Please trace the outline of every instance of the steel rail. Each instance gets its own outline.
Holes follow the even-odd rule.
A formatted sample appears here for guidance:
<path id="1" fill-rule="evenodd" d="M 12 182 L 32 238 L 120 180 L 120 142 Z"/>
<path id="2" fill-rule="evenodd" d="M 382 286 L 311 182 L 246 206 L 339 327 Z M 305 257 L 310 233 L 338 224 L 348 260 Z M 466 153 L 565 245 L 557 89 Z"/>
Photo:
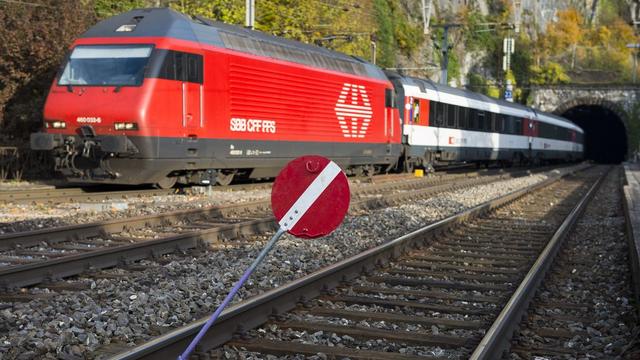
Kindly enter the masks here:
<path id="1" fill-rule="evenodd" d="M 14 191 L 4 191 L 0 192 L 0 203 L 13 203 L 17 204 L 40 203 L 51 203 L 74 202 L 104 200 L 110 200 L 127 199 L 136 197 L 162 195 L 166 195 L 174 193 L 177 189 L 144 189 L 96 192 L 82 190 L 82 188 L 58 188 L 56 189 L 41 189 Z"/>
<path id="2" fill-rule="evenodd" d="M 0 235 L 0 251 L 5 251 L 34 246 L 44 242 L 50 245 L 66 241 L 80 240 L 95 236 L 106 236 L 107 234 L 145 227 L 156 226 L 185 219 L 197 217 L 227 217 L 231 215 L 238 216 L 261 211 L 268 211 L 270 207 L 270 200 L 264 200 L 237 204 L 213 206 L 201 209 L 180 210 L 160 214 L 139 216 L 130 218 L 123 218 L 84 224 L 69 225 Z M 433 185 L 440 185 L 450 178 L 428 178 L 418 179 L 414 178 L 395 183 L 387 182 L 356 188 L 353 193 L 356 197 L 388 190 L 410 189 Z"/>
<path id="3" fill-rule="evenodd" d="M 178 189 L 138 189 L 107 191 L 99 191 L 99 186 L 92 188 L 69 187 L 55 188 L 39 188 L 23 190 L 6 190 L 0 191 L 0 203 L 28 204 L 31 203 L 45 203 L 54 204 L 66 202 L 72 202 L 125 199 L 144 196 L 172 194 L 184 190 Z M 210 188 L 214 192 L 241 191 L 251 190 L 268 189 L 272 184 L 272 182 L 260 183 L 236 184 L 224 186 L 214 186 Z M 428 179 L 435 180 L 440 180 L 446 178 L 469 177 L 485 175 L 489 175 L 493 172 L 497 172 L 500 170 L 494 169 L 485 170 L 462 173 L 446 174 L 448 173 L 438 173 Z M 409 178 L 409 174 L 384 174 L 366 178 L 353 178 L 359 181 L 393 181 L 397 179 Z M 187 192 L 191 188 L 185 188 Z"/>
<path id="4" fill-rule="evenodd" d="M 548 186 L 569 174 L 582 170 L 586 167 L 577 167 L 570 171 L 564 172 L 532 186 L 515 191 L 419 229 L 354 256 L 343 260 L 279 287 L 235 304 L 222 313 L 217 323 L 200 342 L 196 352 L 206 358 L 206 352 L 222 345 L 231 339 L 235 334 L 242 333 L 261 325 L 271 317 L 291 311 L 297 304 L 314 298 L 346 281 L 350 281 L 363 273 L 390 262 L 410 250 L 427 244 L 433 237 L 443 233 L 455 225 L 487 213 L 512 202 L 530 193 Z M 208 319 L 204 318 L 155 338 L 150 341 L 111 357 L 114 360 L 176 358 Z"/>
<path id="5" fill-rule="evenodd" d="M 71 202 L 124 199 L 142 196 L 171 194 L 182 191 L 189 191 L 189 187 L 182 189 L 178 188 L 172 189 L 137 189 L 106 191 L 101 191 L 99 186 L 92 187 L 73 187 L 43 188 L 8 190 L 0 191 L 0 203 L 28 204 L 31 203 L 46 203 L 53 204 L 65 202 Z M 210 191 L 217 192 L 225 192 L 267 189 L 271 187 L 272 182 L 256 183 L 236 184 L 224 186 L 212 186 Z M 378 178 L 385 181 L 394 179 L 389 175 L 380 175 L 370 178 L 373 181 Z"/>
<path id="6" fill-rule="evenodd" d="M 562 245 L 585 210 L 591 200 L 595 195 L 609 172 L 607 169 L 591 187 L 558 228 L 520 284 L 470 357 L 471 360 L 489 360 L 502 358 L 503 352 L 509 349 L 511 338 L 516 327 L 526 311 L 538 288 L 552 264 Z"/>
<path id="7" fill-rule="evenodd" d="M 261 219 L 241 222 L 153 240 L 145 240 L 133 244 L 103 248 L 97 250 L 24 265 L 11 266 L 0 270 L 0 289 L 8 290 L 43 283 L 57 281 L 64 278 L 88 272 L 132 263 L 147 258 L 156 258 L 169 253 L 203 247 L 207 244 L 213 244 L 240 237 L 276 229 L 277 225 L 272 216 Z M 389 206 L 429 196 L 435 193 L 489 183 L 497 180 L 492 177 L 483 177 L 478 181 L 474 179 L 466 179 L 456 183 L 439 185 L 420 190 L 388 194 L 383 196 L 356 201 L 351 204 L 350 210 L 366 209 Z M 501 175 L 497 177 L 501 179 L 506 175 Z"/>
<path id="8" fill-rule="evenodd" d="M 74 202 L 104 200 L 109 200 L 126 199 L 134 197 L 174 194 L 183 191 L 187 191 L 191 188 L 157 189 L 136 189 L 105 191 L 101 191 L 99 186 L 93 188 L 89 187 L 83 188 L 78 187 L 46 188 L 41 188 L 11 191 L 7 190 L 0 191 L 0 203 L 28 204 L 29 203 L 44 203 L 55 204 L 65 202 Z M 268 189 L 272 183 L 266 183 L 242 184 L 237 184 L 225 186 L 216 186 L 211 188 L 213 192 L 224 191 L 240 191 L 264 189 Z"/>

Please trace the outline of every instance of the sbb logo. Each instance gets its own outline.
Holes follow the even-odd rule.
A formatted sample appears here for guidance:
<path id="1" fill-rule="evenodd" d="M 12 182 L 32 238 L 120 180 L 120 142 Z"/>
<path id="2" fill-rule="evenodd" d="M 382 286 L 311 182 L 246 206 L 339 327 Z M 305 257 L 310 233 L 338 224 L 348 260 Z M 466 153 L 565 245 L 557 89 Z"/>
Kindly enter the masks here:
<path id="1" fill-rule="evenodd" d="M 270 120 L 251 119 L 237 118 L 231 118 L 230 123 L 230 131 L 237 132 L 253 132 L 272 133 L 272 134 L 276 133 L 276 121 Z"/>
<path id="2" fill-rule="evenodd" d="M 364 138 L 366 134 L 369 124 L 372 118 L 372 108 L 365 86 L 347 83 L 344 83 L 343 87 L 340 93 L 336 104 L 335 111 L 344 137 L 349 138 Z"/>

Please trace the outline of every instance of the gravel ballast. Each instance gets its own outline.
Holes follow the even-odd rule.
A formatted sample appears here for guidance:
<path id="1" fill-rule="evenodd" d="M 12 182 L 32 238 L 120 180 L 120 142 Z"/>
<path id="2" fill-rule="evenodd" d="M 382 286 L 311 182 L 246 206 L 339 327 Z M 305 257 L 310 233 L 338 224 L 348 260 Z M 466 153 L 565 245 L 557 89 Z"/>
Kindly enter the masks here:
<path id="1" fill-rule="evenodd" d="M 266 234 L 255 242 L 218 248 L 214 251 L 168 256 L 158 261 L 141 261 L 147 269 L 133 272 L 117 269 L 101 272 L 101 278 L 79 279 L 71 281 L 89 284 L 86 290 L 57 292 L 36 288 L 25 290 L 31 293 L 42 293 L 43 298 L 24 303 L 7 303 L 0 312 L 0 359 L 94 358 L 98 349 L 112 342 L 134 345 L 175 327 L 183 325 L 211 312 L 260 250 L 271 234 Z M 322 239 L 303 240 L 285 235 L 239 294 L 235 302 L 250 297 L 406 233 L 427 224 L 497 197 L 544 180 L 548 175 L 539 174 L 441 194 L 436 197 L 404 205 L 350 215 L 335 233 Z"/>
<path id="2" fill-rule="evenodd" d="M 515 350 L 509 358 L 516 360 L 524 359 L 521 355 L 529 351 L 540 358 L 585 359 L 619 358 L 636 359 L 640 356 L 638 340 L 640 329 L 632 301 L 633 295 L 628 245 L 625 233 L 625 220 L 622 204 L 618 169 L 614 169 L 609 175 L 577 224 L 544 281 L 543 286 L 529 308 L 527 320 L 521 324 L 521 330 L 515 336 L 512 346 Z M 552 329 L 569 332 L 569 337 L 554 337 L 545 335 L 540 329 Z M 568 354 L 551 356 L 544 349 L 563 349 Z M 564 316 L 572 317 L 569 321 Z M 543 350 L 530 350 L 538 348 Z"/>
<path id="3" fill-rule="evenodd" d="M 228 192 L 220 191 L 215 191 L 209 196 L 205 194 L 195 195 L 171 195 L 136 197 L 116 201 L 117 206 L 109 206 L 112 202 L 107 200 L 85 204 L 81 203 L 41 204 L 6 204 L 0 205 L 0 234 L 34 230 L 68 225 L 83 224 L 93 222 L 134 217 L 180 210 L 195 209 L 263 200 L 270 198 L 270 190 L 264 189 Z M 95 211 L 95 207 L 99 207 L 105 211 Z"/>

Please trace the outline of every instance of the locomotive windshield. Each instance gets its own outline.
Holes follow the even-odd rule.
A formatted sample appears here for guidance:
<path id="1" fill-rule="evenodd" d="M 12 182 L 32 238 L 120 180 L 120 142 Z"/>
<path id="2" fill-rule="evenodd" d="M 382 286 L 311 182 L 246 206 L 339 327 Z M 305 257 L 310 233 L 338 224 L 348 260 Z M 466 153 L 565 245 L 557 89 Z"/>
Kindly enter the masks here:
<path id="1" fill-rule="evenodd" d="M 152 50 L 152 45 L 81 45 L 76 47 L 71 54 L 58 83 L 60 85 L 85 85 L 108 86 L 139 86 L 143 81 L 145 69 Z"/>

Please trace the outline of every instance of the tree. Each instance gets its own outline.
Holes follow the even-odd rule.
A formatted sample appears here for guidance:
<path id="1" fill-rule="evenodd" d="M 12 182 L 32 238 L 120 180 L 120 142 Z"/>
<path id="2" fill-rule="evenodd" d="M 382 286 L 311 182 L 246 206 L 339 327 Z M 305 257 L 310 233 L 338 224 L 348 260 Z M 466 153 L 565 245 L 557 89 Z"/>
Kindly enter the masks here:
<path id="1" fill-rule="evenodd" d="M 5 137 L 20 138 L 27 138 L 28 134 L 41 126 L 41 115 L 45 97 L 62 59 L 72 41 L 97 20 L 89 2 L 84 1 L 43 0 L 38 2 L 38 6 L 28 5 L 21 3 L 0 2 L 0 66 L 0 121 Z"/>
<path id="2" fill-rule="evenodd" d="M 562 51 L 570 47 L 577 45 L 582 39 L 584 33 L 582 28 L 584 21 L 579 12 L 574 8 L 570 8 L 566 10 L 558 11 L 557 17 L 558 19 L 556 23 L 552 22 L 548 24 L 546 34 L 548 44 L 554 51 Z"/>

